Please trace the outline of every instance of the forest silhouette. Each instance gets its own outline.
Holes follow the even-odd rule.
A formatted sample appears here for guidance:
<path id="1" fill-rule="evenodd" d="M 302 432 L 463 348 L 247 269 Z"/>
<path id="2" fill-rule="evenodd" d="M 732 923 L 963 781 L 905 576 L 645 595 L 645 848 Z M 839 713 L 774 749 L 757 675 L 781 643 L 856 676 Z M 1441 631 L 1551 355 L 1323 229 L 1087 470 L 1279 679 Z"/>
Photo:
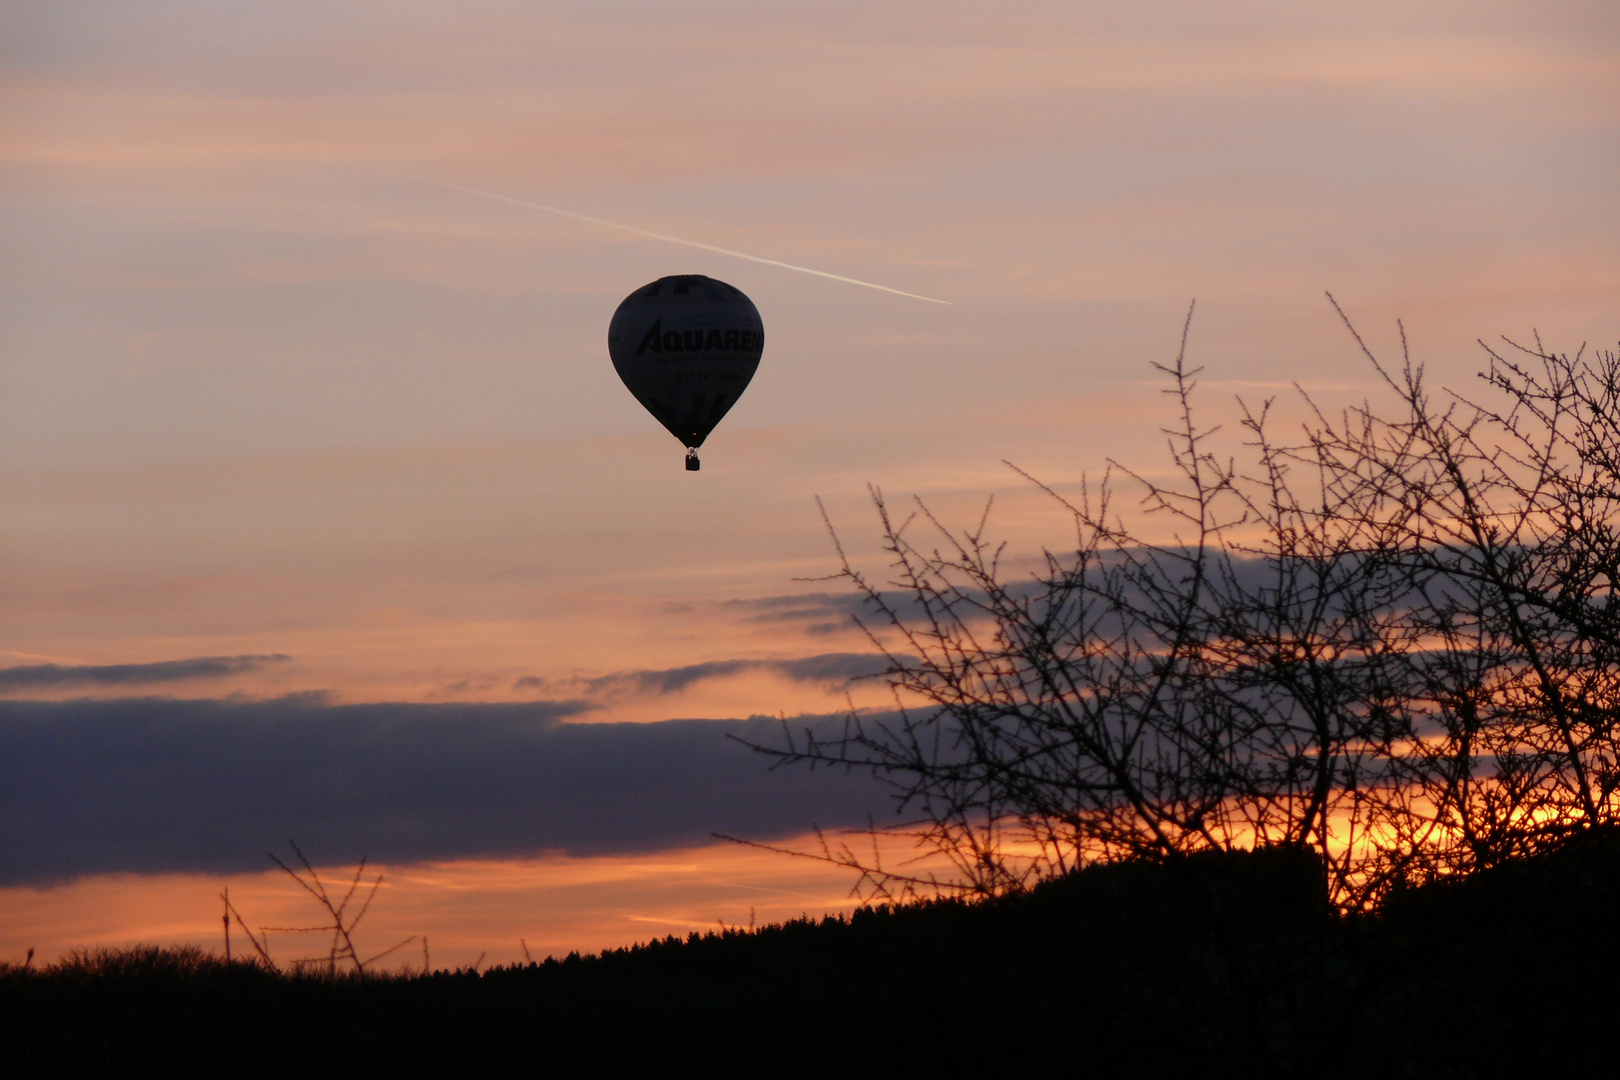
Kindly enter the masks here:
<path id="1" fill-rule="evenodd" d="M 1179 1075 L 1488 1076 L 1519 1069 L 1599 1076 L 1612 1062 L 1604 1022 L 1620 947 L 1612 917 L 1620 898 L 1620 835 L 1599 829 L 1558 849 L 1387 897 L 1379 912 L 1342 914 L 1330 905 L 1322 867 L 1300 850 L 1197 854 L 1180 861 L 1101 863 L 1004 896 L 972 901 L 957 897 L 858 908 L 852 915 L 673 938 L 590 955 L 490 968 L 366 974 L 287 972 L 193 948 L 104 950 L 74 954 L 41 971 L 12 964 L 0 973 L 0 1018 L 13 1068 L 58 1075 L 202 1074 L 275 1075 L 310 1067 L 403 1071 L 508 1069 L 545 1076 L 625 1071 L 733 1076 L 1048 1070 L 1111 1077 Z"/>

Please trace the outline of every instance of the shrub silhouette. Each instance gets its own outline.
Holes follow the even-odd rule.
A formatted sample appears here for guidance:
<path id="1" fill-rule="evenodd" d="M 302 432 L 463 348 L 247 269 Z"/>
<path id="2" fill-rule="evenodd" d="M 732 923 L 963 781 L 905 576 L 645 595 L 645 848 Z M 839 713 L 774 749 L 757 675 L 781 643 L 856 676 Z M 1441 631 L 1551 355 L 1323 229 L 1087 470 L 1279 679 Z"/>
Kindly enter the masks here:
<path id="1" fill-rule="evenodd" d="M 296 867 L 270 852 L 269 860 L 296 883 L 320 907 L 328 921 L 316 926 L 294 927 L 259 926 L 257 934 L 230 899 L 228 888 L 220 893 L 226 962 L 231 961 L 231 926 L 233 922 L 246 937 L 254 954 L 253 962 L 273 972 L 281 969 L 270 953 L 270 934 L 330 934 L 327 955 L 290 960 L 290 970 L 297 974 L 317 974 L 334 979 L 341 971 L 359 978 L 370 974 L 371 966 L 417 940 L 415 934 L 363 960 L 353 938 L 384 879 L 380 873 L 366 885 L 367 858 L 362 857 L 341 897 L 329 891 L 317 870 L 294 841 L 288 841 Z M 426 942 L 423 938 L 424 970 L 428 968 Z M 350 911 L 357 897 L 360 903 Z"/>

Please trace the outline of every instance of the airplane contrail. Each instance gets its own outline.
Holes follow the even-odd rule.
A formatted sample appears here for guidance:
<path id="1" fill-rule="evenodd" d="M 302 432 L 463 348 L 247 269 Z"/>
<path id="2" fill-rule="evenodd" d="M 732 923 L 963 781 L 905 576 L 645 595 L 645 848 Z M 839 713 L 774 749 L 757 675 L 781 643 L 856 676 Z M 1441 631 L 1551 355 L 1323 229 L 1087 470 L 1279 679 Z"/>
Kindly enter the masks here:
<path id="1" fill-rule="evenodd" d="M 883 285 L 745 253 L 692 240 L 659 233 L 578 213 L 561 208 L 426 177 L 407 174 L 395 174 L 406 178 L 553 214 L 666 242 L 695 248 L 728 256 L 911 298 L 951 306 L 954 302 L 919 295 Z"/>

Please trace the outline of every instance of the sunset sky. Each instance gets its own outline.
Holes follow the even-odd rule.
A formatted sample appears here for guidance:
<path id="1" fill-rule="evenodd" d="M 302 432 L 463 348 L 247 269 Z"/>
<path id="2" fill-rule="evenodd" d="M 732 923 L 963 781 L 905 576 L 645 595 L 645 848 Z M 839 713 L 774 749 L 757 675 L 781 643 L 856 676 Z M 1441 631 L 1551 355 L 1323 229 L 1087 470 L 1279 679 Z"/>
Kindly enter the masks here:
<path id="1" fill-rule="evenodd" d="M 836 563 L 817 496 L 857 562 L 882 574 L 867 483 L 968 525 L 993 494 L 992 529 L 1019 560 L 1065 542 L 1066 518 L 1002 459 L 1068 492 L 1112 458 L 1148 472 L 1162 467 L 1163 398 L 1151 364 L 1172 359 L 1194 298 L 1190 347 L 1211 419 L 1298 384 L 1330 407 L 1378 395 L 1376 380 L 1323 293 L 1330 290 L 1377 351 L 1398 359 L 1397 318 L 1435 381 L 1463 389 L 1501 334 L 1569 352 L 1620 338 L 1620 16 L 1612 0 L 1532 2 L 705 3 L 9 1 L 0 19 L 0 957 L 138 940 L 217 942 L 220 887 L 263 924 L 307 918 L 294 885 L 264 871 L 289 838 L 333 869 L 369 855 L 387 875 L 370 936 L 427 934 L 440 964 L 562 951 L 847 906 L 848 875 L 712 839 L 719 832 L 793 846 L 813 824 L 839 828 L 891 813 L 882 792 L 861 778 L 777 772 L 730 738 L 773 739 L 775 719 L 885 706 L 879 688 L 846 680 L 878 670 Z M 686 474 L 680 446 L 628 395 L 607 359 L 606 324 L 628 291 L 670 273 L 708 273 L 746 291 L 768 327 L 759 374 Z M 518 204 L 524 201 L 948 301 L 932 303 L 616 230 Z"/>

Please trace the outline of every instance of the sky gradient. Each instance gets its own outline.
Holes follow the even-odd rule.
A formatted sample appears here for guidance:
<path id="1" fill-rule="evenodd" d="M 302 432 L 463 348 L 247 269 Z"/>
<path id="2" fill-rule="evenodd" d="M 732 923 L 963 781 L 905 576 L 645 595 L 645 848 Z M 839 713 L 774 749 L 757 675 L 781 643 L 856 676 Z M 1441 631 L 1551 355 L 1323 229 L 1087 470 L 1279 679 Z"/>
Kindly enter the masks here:
<path id="1" fill-rule="evenodd" d="M 1065 541 L 1066 519 L 1001 463 L 1007 458 L 1066 492 L 1110 458 L 1158 470 L 1165 405 L 1150 365 L 1171 359 L 1195 297 L 1190 349 L 1211 418 L 1300 384 L 1329 406 L 1377 396 L 1377 382 L 1322 293 L 1330 289 L 1378 352 L 1395 356 L 1398 318 L 1437 382 L 1465 388 L 1498 335 L 1612 349 L 1620 330 L 1620 18 L 1612 3 L 837 3 L 20 3 L 0 10 L 0 734 L 8 750 L 0 863 L 0 955 L 122 940 L 212 940 L 222 882 L 270 907 L 295 900 L 253 869 L 289 835 L 328 864 L 389 860 L 391 922 L 445 943 L 444 962 L 514 958 L 518 938 L 563 950 L 742 918 L 736 892 L 791 897 L 768 912 L 836 909 L 848 878 L 706 839 L 738 828 L 783 843 L 811 826 L 863 821 L 876 793 L 853 780 L 773 774 L 721 736 L 778 715 L 832 716 L 873 661 L 839 583 L 817 496 L 857 562 L 881 570 L 867 483 L 967 524 L 994 494 L 993 528 L 1022 559 Z M 670 273 L 705 273 L 743 288 L 761 310 L 769 340 L 756 380 L 706 444 L 701 474 L 619 383 L 605 353 L 607 319 L 629 290 Z M 945 306 L 656 240 L 444 186 L 457 185 L 939 299 Z M 205 841 L 178 825 L 220 807 Z M 855 705 L 886 707 L 875 687 L 857 683 Z"/>

